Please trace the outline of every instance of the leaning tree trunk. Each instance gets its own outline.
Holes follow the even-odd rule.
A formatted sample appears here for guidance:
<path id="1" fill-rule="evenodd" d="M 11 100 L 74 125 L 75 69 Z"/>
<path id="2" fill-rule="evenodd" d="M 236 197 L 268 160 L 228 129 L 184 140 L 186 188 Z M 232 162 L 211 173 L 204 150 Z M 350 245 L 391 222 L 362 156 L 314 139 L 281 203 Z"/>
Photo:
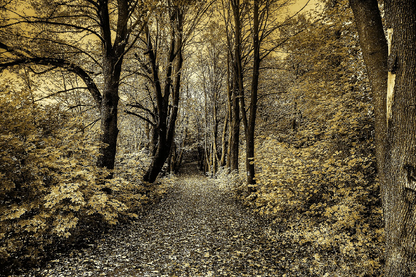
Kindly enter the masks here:
<path id="1" fill-rule="evenodd" d="M 375 118 L 375 126 L 376 152 L 379 178 L 383 188 L 384 180 L 384 169 L 386 130 L 386 101 L 387 79 L 387 42 L 384 34 L 382 22 L 378 6 L 377 0 L 350 0 L 350 5 L 353 11 L 364 59 L 366 65 L 368 77 L 371 85 Z"/>

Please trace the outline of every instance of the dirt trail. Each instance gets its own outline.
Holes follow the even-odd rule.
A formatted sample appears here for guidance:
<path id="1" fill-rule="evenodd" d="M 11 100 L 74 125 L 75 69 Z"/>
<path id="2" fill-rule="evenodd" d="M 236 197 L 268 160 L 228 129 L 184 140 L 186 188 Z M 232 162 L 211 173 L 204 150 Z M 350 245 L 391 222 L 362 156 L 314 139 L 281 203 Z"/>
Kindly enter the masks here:
<path id="1" fill-rule="evenodd" d="M 53 261 L 49 262 L 45 268 L 37 270 L 37 276 L 197 276 L 283 276 L 286 261 L 279 262 L 279 258 L 285 250 L 275 243 L 268 239 L 268 227 L 233 199 L 229 188 L 225 185 L 219 185 L 210 179 L 195 175 L 185 175 L 178 180 L 167 195 L 144 216 L 123 230 L 106 235 L 90 248 L 64 255 Z"/>

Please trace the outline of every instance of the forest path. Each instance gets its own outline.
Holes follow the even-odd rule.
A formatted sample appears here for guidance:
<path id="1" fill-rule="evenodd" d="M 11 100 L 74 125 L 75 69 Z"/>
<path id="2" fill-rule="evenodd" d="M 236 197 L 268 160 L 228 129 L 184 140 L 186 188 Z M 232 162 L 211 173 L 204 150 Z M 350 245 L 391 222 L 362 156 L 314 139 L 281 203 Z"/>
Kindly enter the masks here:
<path id="1" fill-rule="evenodd" d="M 233 199 L 231 190 L 225 185 L 218 184 L 211 179 L 196 175 L 187 175 L 180 177 L 170 189 L 169 193 L 145 215 L 123 229 L 103 236 L 99 241 L 89 248 L 59 257 L 59 259 L 49 262 L 44 268 L 37 271 L 37 276 L 228 276 L 283 276 L 290 259 L 282 258 L 291 252 L 290 246 L 269 238 L 268 232 L 271 228 Z M 306 276 L 298 273 L 290 276 Z"/>

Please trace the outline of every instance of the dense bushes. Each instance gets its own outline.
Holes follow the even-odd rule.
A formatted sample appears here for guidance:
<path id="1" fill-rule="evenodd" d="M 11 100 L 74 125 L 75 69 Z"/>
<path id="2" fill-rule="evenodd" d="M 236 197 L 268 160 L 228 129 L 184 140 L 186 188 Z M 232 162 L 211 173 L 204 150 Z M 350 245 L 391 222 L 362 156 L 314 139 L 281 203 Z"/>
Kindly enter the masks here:
<path id="1" fill-rule="evenodd" d="M 43 108 L 30 101 L 31 96 L 24 92 L 15 92 L 3 88 L 0 97 L 0 109 L 2 113 L 0 121 L 0 260 L 2 265 L 6 260 L 35 262 L 45 256 L 45 249 L 58 242 L 69 238 L 75 234 L 80 234 L 82 228 L 96 224 L 116 224 L 119 218 L 136 216 L 132 211 L 137 211 L 141 204 L 149 201 L 149 189 L 139 184 L 137 176 L 130 181 L 131 176 L 121 176 L 111 179 L 107 179 L 109 172 L 95 166 L 98 146 L 79 122 L 82 121 L 52 107 Z M 112 193 L 106 193 L 110 187 Z"/>
<path id="2" fill-rule="evenodd" d="M 300 18 L 297 24 L 308 31 L 301 36 L 294 37 L 286 46 L 289 53 L 285 58 L 285 65 L 289 72 L 287 79 L 293 80 L 287 92 L 266 103 L 274 103 L 274 110 L 268 110 L 267 104 L 261 107 L 270 118 L 281 118 L 285 120 L 276 121 L 273 129 L 270 124 L 259 119 L 259 124 L 269 124 L 263 134 L 258 136 L 255 163 L 257 168 L 256 185 L 251 188 L 241 183 L 236 190 L 239 198 L 257 212 L 272 219 L 275 226 L 275 237 L 285 237 L 295 251 L 302 252 L 308 259 L 294 258 L 291 270 L 308 262 L 311 276 L 380 276 L 383 262 L 384 238 L 381 207 L 374 153 L 374 119 L 371 97 L 365 72 L 348 2 L 343 0 L 325 4 L 321 22 L 310 24 L 306 18 Z"/>
<path id="3" fill-rule="evenodd" d="M 252 207 L 258 213 L 272 219 L 276 231 L 275 236 L 285 236 L 295 251 L 310 252 L 305 256 L 318 257 L 310 268 L 311 274 L 321 276 L 379 276 L 383 261 L 382 256 L 384 244 L 381 204 L 376 176 L 373 139 L 371 135 L 373 126 L 371 113 L 366 112 L 370 107 L 366 105 L 356 105 L 357 109 L 347 109 L 348 98 L 352 96 L 347 94 L 336 101 L 329 101 L 337 104 L 336 113 L 329 117 L 325 126 L 312 122 L 303 125 L 298 132 L 262 137 L 258 137 L 256 164 L 257 168 L 256 185 L 250 188 L 245 184 L 240 184 L 236 189 L 238 197 L 247 205 Z M 299 258 L 293 262 L 293 270 L 304 262 Z M 325 108 L 318 105 L 316 109 Z"/>
<path id="4" fill-rule="evenodd" d="M 358 154 L 351 154 L 344 158 L 338 152 L 330 156 L 320 158 L 316 146 L 301 149 L 297 149 L 270 137 L 263 141 L 261 149 L 258 154 L 258 165 L 262 168 L 257 177 L 257 191 L 247 195 L 245 185 L 239 187 L 239 193 L 246 204 L 251 206 L 260 214 L 272 217 L 276 225 L 282 225 L 286 227 L 287 235 L 293 239 L 294 245 L 313 244 L 316 250 L 333 253 L 327 262 L 336 261 L 337 265 L 330 274 L 339 274 L 343 276 L 360 276 L 366 273 L 375 273 L 379 269 L 383 244 L 382 213 L 379 202 L 378 185 L 365 174 L 374 169 L 372 158 Z M 328 272 L 330 265 L 322 261 L 319 268 L 314 268 L 312 273 L 319 274 Z"/>

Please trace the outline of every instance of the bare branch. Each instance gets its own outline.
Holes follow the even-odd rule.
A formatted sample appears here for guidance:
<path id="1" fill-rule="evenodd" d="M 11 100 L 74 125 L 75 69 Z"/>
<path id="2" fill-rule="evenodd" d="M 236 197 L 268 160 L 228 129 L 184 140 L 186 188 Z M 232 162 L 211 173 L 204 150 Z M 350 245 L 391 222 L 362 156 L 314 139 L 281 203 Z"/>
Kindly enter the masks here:
<path id="1" fill-rule="evenodd" d="M 156 126 L 156 124 L 152 122 L 152 121 L 136 113 L 126 110 L 125 109 L 125 113 L 131 115 L 135 116 L 147 122 L 154 127 Z"/>
<path id="2" fill-rule="evenodd" d="M 76 90 L 85 89 L 89 89 L 86 87 L 74 87 L 72 88 L 59 91 L 56 92 L 40 98 L 35 100 L 35 102 L 41 101 L 58 95 L 64 93 Z"/>

